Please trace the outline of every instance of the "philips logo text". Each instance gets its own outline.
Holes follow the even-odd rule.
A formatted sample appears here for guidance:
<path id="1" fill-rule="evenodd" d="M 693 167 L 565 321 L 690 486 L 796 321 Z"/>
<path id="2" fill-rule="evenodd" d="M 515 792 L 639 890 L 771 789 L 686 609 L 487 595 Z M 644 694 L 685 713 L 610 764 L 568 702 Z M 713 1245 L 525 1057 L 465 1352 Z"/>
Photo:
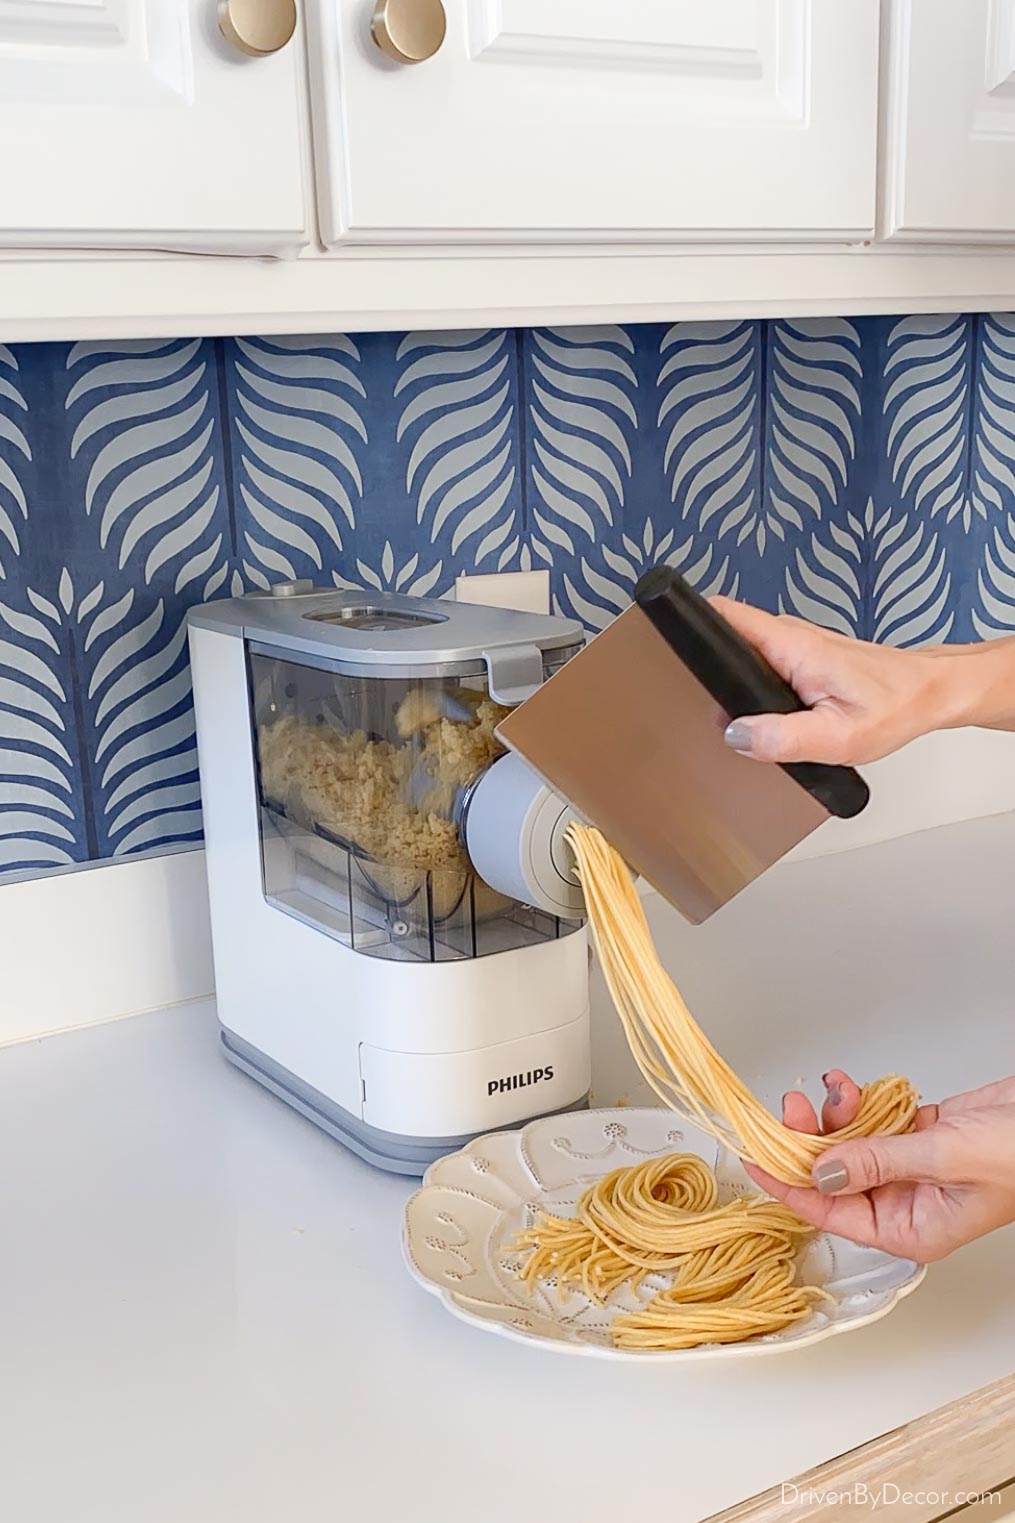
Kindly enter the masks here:
<path id="1" fill-rule="evenodd" d="M 487 1088 L 488 1097 L 501 1093 L 523 1088 L 539 1082 L 553 1079 L 553 1065 L 547 1066 L 489 1081 Z"/>

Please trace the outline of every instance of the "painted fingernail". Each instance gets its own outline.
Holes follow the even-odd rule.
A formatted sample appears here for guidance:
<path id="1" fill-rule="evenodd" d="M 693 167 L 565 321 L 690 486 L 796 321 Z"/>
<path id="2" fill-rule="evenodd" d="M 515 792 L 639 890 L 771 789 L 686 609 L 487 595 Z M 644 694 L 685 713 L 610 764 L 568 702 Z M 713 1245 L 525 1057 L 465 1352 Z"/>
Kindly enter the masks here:
<path id="1" fill-rule="evenodd" d="M 729 724 L 724 731 L 724 740 L 729 747 L 741 753 L 750 753 L 752 746 L 752 734 L 751 727 L 738 720 Z"/>
<path id="2" fill-rule="evenodd" d="M 829 1160 L 815 1164 L 813 1172 L 814 1183 L 821 1194 L 833 1194 L 843 1189 L 848 1183 L 848 1170 L 843 1163 Z"/>
<path id="3" fill-rule="evenodd" d="M 841 1089 L 839 1084 L 835 1084 L 828 1087 L 827 1102 L 830 1106 L 834 1107 L 838 1106 L 841 1100 Z"/>

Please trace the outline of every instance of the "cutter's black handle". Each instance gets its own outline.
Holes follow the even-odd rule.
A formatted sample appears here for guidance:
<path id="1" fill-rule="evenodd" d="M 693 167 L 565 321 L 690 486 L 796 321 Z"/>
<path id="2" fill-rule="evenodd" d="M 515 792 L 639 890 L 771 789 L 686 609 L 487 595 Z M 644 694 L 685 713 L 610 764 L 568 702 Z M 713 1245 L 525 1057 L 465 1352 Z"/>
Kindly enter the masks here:
<path id="1" fill-rule="evenodd" d="M 807 707 L 753 646 L 741 637 L 725 619 L 672 568 L 658 565 L 642 575 L 635 590 L 635 601 L 667 643 L 731 719 L 765 713 L 793 713 Z M 836 817 L 849 818 L 858 814 L 869 801 L 869 788 L 857 772 L 845 766 L 810 763 L 789 763 L 782 769 Z"/>

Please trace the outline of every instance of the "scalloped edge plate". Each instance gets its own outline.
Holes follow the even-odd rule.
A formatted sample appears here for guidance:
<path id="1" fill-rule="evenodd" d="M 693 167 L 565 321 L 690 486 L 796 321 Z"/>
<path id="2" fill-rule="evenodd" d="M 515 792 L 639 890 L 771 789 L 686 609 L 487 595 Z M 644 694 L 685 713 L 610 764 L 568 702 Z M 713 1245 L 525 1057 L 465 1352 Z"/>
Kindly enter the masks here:
<path id="1" fill-rule="evenodd" d="M 803 1252 L 811 1272 L 836 1298 L 835 1310 L 816 1309 L 810 1318 L 778 1333 L 732 1345 L 705 1345 L 689 1350 L 619 1350 L 608 1341 L 607 1325 L 613 1312 L 639 1303 L 631 1291 L 607 1308 L 597 1307 L 579 1292 L 570 1292 L 562 1303 L 548 1287 L 530 1296 L 501 1260 L 515 1234 L 540 1208 L 566 1212 L 590 1182 L 613 1168 L 674 1150 L 696 1153 L 717 1170 L 722 1197 L 756 1193 L 737 1159 L 698 1129 L 662 1108 L 592 1110 L 541 1118 L 514 1131 L 485 1134 L 430 1166 L 405 1208 L 402 1229 L 402 1253 L 412 1277 L 460 1320 L 513 1341 L 567 1354 L 619 1360 L 681 1361 L 732 1359 L 789 1352 L 871 1324 L 884 1317 L 925 1279 L 926 1266 L 818 1233 Z M 641 1297 L 665 1283 L 658 1279 Z"/>

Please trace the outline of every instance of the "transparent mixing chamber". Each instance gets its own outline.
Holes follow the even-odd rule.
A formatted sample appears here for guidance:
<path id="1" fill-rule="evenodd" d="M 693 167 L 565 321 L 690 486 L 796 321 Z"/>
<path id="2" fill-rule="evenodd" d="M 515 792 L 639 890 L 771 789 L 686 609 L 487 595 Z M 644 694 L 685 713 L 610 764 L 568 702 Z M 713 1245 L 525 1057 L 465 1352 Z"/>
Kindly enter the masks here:
<path id="1" fill-rule="evenodd" d="M 474 957 L 554 939 L 575 929 L 578 922 L 564 921 L 499 894 L 475 873 L 464 843 L 462 819 L 471 784 L 503 752 L 493 730 L 507 712 L 490 698 L 485 677 L 411 679 L 346 675 L 292 658 L 249 652 L 258 789 L 263 887 L 268 902 L 364 954 L 398 960 L 438 962 Z"/>

